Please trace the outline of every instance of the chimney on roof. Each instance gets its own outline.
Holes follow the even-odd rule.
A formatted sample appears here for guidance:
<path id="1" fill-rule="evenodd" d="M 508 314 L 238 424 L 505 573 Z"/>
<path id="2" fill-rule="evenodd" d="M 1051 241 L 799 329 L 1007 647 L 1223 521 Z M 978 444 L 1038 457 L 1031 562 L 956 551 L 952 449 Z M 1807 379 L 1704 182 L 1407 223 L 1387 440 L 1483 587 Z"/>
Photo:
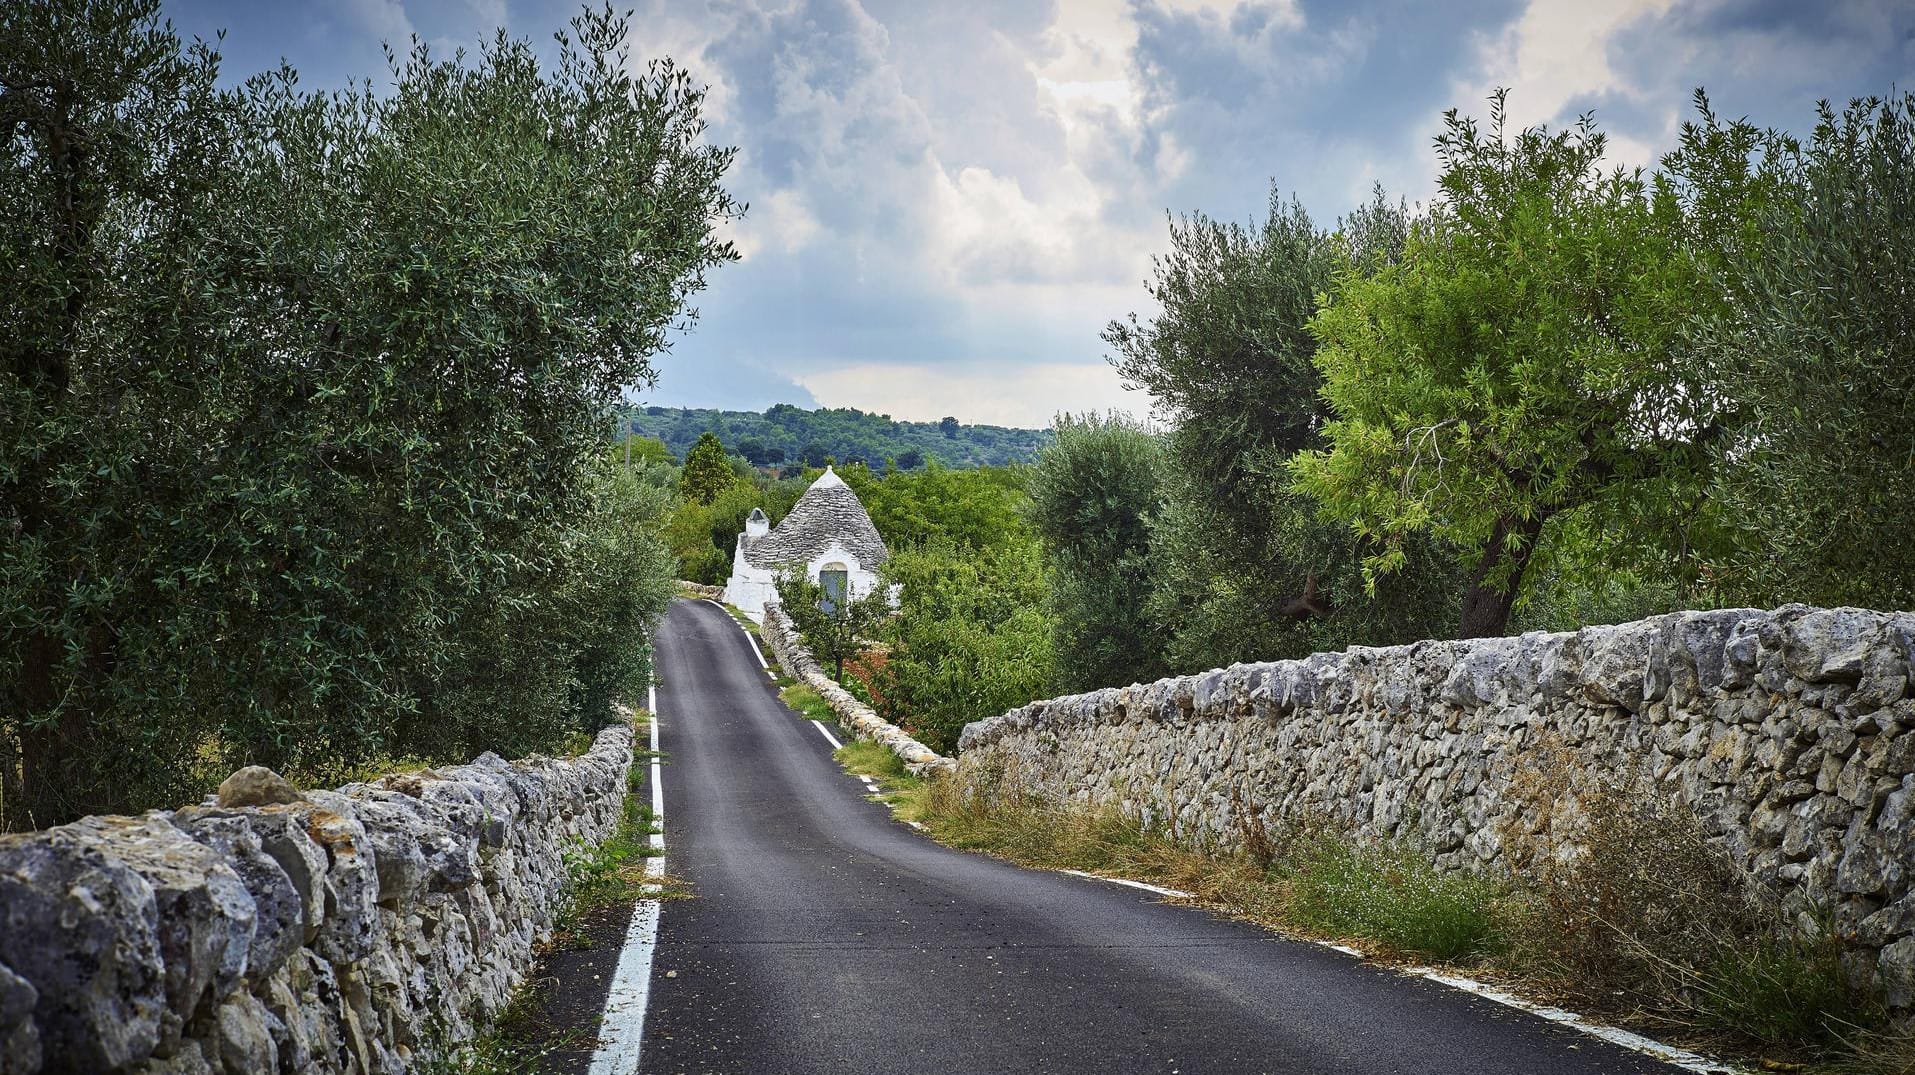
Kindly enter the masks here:
<path id="1" fill-rule="evenodd" d="M 746 521 L 745 532 L 746 536 L 755 538 L 765 536 L 770 528 L 768 517 L 763 513 L 762 509 L 754 507 Z"/>

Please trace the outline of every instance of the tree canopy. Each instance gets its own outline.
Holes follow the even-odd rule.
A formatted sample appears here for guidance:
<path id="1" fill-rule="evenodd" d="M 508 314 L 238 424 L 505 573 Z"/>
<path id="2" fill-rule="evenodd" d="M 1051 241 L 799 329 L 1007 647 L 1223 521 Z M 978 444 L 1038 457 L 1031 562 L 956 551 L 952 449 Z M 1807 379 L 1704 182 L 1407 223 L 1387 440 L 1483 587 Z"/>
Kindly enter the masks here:
<path id="1" fill-rule="evenodd" d="M 1681 330 L 1710 292 L 1684 245 L 1679 208 L 1633 172 L 1602 172 L 1603 137 L 1587 118 L 1566 132 L 1534 127 L 1508 135 L 1499 93 L 1487 134 L 1452 109 L 1436 145 L 1443 168 L 1437 205 L 1411 232 L 1402 261 L 1369 271 L 1346 265 L 1335 294 L 1309 326 L 1323 344 L 1316 357 L 1334 418 L 1324 426 L 1327 448 L 1298 456 L 1292 465 L 1298 486 L 1375 545 L 1365 564 L 1376 575 L 1403 567 L 1406 536 L 1427 531 L 1458 551 L 1468 575 L 1459 625 L 1464 636 L 1502 633 L 1553 521 L 1572 512 L 1588 540 L 1629 539 L 1666 527 L 1683 502 L 1671 492 L 1697 483 L 1715 425 L 1709 399 L 1684 377 Z"/>
<path id="2" fill-rule="evenodd" d="M 1733 434 L 1718 445 L 1724 518 L 1735 523 L 1737 547 L 1720 573 L 1732 599 L 1772 602 L 1797 600 L 1887 608 L 1915 607 L 1915 550 L 1908 541 L 1915 514 L 1915 213 L 1915 94 L 1855 101 L 1839 113 L 1824 103 L 1812 137 L 1802 145 L 1742 124 L 1721 125 L 1709 111 L 1687 132 L 1678 162 L 1703 179 L 1728 177 L 1701 188 L 1747 193 L 1750 225 L 1730 232 L 1737 242 L 1722 260 L 1729 301 L 1698 330 L 1701 373 L 1713 397 L 1731 401 Z M 1740 169 L 1754 158 L 1753 175 Z"/>
<path id="3" fill-rule="evenodd" d="M 605 697 L 642 673 L 645 624 L 668 600 L 667 563 L 645 520 L 665 509 L 642 482 L 609 469 L 606 432 L 623 386 L 643 382 L 709 269 L 736 256 L 713 229 L 735 209 L 719 182 L 733 153 L 702 142 L 701 92 L 668 61 L 628 74 L 626 22 L 603 10 L 574 19 L 547 70 L 528 43 L 500 35 L 465 59 L 442 60 L 419 44 L 395 58 L 388 89 L 308 94 L 285 68 L 226 91 L 212 47 L 179 43 L 150 0 L 51 0 L 0 8 L 1 238 L 16 293 L 0 344 L 0 522 L 14 537 L 0 546 L 1 769 L 7 826 L 42 825 L 89 812 L 178 802 L 219 767 L 250 761 L 318 773 L 376 755 L 522 749 L 605 719 Z"/>
<path id="4" fill-rule="evenodd" d="M 721 443 L 713 433 L 703 433 L 686 456 L 680 479 L 680 493 L 687 499 L 697 503 L 709 505 L 737 480 Z"/>

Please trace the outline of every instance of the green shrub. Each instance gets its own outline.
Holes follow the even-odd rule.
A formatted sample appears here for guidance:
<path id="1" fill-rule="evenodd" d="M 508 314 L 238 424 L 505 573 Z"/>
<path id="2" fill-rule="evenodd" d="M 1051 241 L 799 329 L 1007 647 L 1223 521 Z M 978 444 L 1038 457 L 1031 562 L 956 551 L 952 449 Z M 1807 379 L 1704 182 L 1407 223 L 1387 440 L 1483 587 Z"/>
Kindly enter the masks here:
<path id="1" fill-rule="evenodd" d="M 1471 874 L 1439 872 L 1425 854 L 1397 844 L 1369 845 L 1323 836 L 1309 837 L 1275 866 L 1278 874 L 1289 886 L 1289 913 L 1298 924 L 1321 933 L 1376 942 L 1397 953 L 1442 961 L 1464 961 L 1488 954 L 1501 946 L 1496 909 L 1500 887 Z"/>

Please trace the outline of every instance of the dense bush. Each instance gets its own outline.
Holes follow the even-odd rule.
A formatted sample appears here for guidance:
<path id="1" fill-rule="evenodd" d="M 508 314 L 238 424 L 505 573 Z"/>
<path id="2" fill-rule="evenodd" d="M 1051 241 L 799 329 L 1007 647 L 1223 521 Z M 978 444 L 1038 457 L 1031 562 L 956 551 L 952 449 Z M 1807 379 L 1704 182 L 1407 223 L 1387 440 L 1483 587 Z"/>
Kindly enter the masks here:
<path id="1" fill-rule="evenodd" d="M 884 570 L 885 580 L 901 584 L 901 608 L 884 636 L 893 645 L 878 684 L 883 716 L 908 729 L 933 750 L 952 752 L 964 725 L 1051 694 L 1056 669 L 1052 653 L 1053 624 L 1046 611 L 1046 584 L 1042 550 L 1033 538 L 1022 536 L 981 549 L 968 549 L 941 542 L 895 552 Z"/>
<path id="2" fill-rule="evenodd" d="M 668 62 L 628 76 L 623 20 L 589 12 L 560 37 L 557 67 L 543 70 L 529 44 L 500 36 L 468 60 L 437 61 L 421 45 L 395 62 L 389 92 L 302 93 L 287 69 L 223 91 L 210 48 L 181 46 L 149 0 L 46 0 L 0 8 L 1 240 L 13 276 L 0 345 L 0 659 L 0 781 L 7 827 L 42 825 L 90 812 L 173 803 L 243 761 L 320 772 L 384 754 L 524 747 L 603 719 L 605 697 L 631 685 L 664 595 L 652 519 L 662 505 L 606 466 L 606 433 L 622 386 L 641 382 L 707 269 L 734 256 L 712 229 L 733 207 L 718 184 L 732 154 L 701 144 L 700 93 Z"/>

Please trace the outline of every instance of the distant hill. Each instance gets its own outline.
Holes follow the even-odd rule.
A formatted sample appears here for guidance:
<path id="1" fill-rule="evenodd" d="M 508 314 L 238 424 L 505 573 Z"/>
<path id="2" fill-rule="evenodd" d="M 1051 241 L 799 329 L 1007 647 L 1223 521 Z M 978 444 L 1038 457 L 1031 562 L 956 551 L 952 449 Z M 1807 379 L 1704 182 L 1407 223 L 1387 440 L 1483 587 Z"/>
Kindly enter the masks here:
<path id="1" fill-rule="evenodd" d="M 963 424 L 950 417 L 940 422 L 893 421 L 889 416 L 847 408 L 804 409 L 781 403 L 762 413 L 662 407 L 635 408 L 631 413 L 632 428 L 640 435 L 659 438 L 680 460 L 703 432 L 715 432 L 729 453 L 741 455 L 756 465 L 823 465 L 827 457 L 841 463 L 860 461 L 879 469 L 890 459 L 902 469 L 915 469 L 932 460 L 953 468 L 1030 462 L 1051 436 L 1050 431 Z"/>

